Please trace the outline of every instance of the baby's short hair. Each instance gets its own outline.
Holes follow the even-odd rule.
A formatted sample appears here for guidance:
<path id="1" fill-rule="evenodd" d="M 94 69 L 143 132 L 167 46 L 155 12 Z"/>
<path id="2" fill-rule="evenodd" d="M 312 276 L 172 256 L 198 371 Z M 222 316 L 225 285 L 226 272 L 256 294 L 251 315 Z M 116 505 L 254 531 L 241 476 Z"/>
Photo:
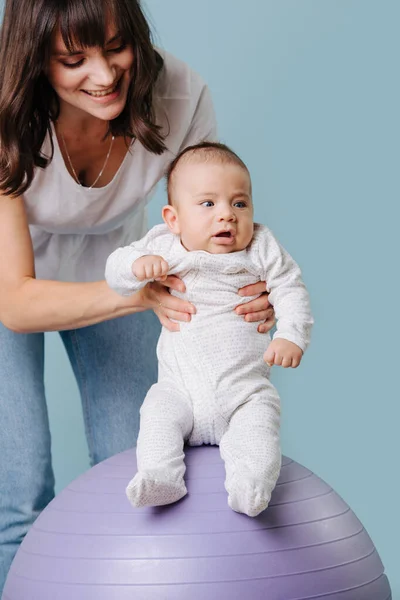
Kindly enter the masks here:
<path id="1" fill-rule="evenodd" d="M 189 146 L 180 152 L 170 164 L 166 173 L 166 182 L 168 198 L 168 203 L 172 205 L 172 195 L 171 193 L 174 173 L 181 162 L 187 163 L 194 159 L 199 162 L 204 161 L 216 162 L 224 164 L 234 164 L 244 169 L 249 174 L 247 166 L 233 150 L 226 145 L 222 143 L 208 141 L 204 141 L 195 145 Z"/>

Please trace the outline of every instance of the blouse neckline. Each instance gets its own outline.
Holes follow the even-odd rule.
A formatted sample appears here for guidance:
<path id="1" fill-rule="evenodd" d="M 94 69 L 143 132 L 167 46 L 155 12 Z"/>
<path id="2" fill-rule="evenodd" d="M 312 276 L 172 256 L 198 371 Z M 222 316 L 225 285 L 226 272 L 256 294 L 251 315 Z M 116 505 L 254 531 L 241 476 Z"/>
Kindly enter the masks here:
<path id="1" fill-rule="evenodd" d="M 54 155 L 53 160 L 55 159 L 59 168 L 60 173 L 64 176 L 64 179 L 68 180 L 77 190 L 81 190 L 85 193 L 89 194 L 104 191 L 109 189 L 114 185 L 122 170 L 133 147 L 134 139 L 131 143 L 119 167 L 111 180 L 106 185 L 97 187 L 89 187 L 78 184 L 77 182 L 69 172 L 64 160 L 53 122 L 51 122 L 51 132 L 54 148 Z"/>

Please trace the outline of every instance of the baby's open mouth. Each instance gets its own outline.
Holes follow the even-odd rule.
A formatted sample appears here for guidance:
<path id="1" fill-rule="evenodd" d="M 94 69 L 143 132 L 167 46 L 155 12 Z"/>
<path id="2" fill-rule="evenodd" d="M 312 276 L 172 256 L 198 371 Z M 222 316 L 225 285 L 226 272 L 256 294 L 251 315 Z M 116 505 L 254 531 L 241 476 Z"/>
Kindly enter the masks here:
<path id="1" fill-rule="evenodd" d="M 224 237 L 228 238 L 232 237 L 232 233 L 229 231 L 224 231 L 219 233 L 214 237 Z"/>

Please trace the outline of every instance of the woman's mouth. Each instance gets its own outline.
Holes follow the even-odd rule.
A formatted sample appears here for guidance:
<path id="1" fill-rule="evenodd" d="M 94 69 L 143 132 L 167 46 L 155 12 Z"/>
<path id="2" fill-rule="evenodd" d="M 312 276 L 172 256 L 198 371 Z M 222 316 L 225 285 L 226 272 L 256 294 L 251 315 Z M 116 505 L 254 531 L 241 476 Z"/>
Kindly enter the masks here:
<path id="1" fill-rule="evenodd" d="M 119 92 L 121 86 L 120 85 L 122 80 L 122 76 L 113 86 L 104 90 L 82 90 L 84 93 L 94 98 L 105 98 L 113 95 L 114 94 L 118 91 Z"/>

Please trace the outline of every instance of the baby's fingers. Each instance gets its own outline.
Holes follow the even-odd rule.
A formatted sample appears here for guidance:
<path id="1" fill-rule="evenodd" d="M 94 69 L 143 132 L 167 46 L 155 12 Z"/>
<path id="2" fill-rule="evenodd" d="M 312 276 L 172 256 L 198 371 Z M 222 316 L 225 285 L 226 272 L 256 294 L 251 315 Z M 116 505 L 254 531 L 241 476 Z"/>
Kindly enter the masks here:
<path id="1" fill-rule="evenodd" d="M 301 356 L 295 356 L 292 358 L 292 362 L 291 364 L 292 368 L 294 368 L 298 367 L 301 361 Z"/>
<path id="2" fill-rule="evenodd" d="M 264 354 L 264 360 L 268 366 L 272 367 L 274 363 L 275 359 L 275 353 L 273 350 L 269 349 L 267 349 L 267 350 Z"/>
<path id="3" fill-rule="evenodd" d="M 145 263 L 144 266 L 145 278 L 150 280 L 154 278 L 155 277 L 154 270 L 155 272 L 155 267 L 154 263 Z"/>
<path id="4" fill-rule="evenodd" d="M 146 275 L 145 269 L 142 265 L 142 267 L 136 268 L 133 271 L 133 273 L 138 280 L 141 281 L 148 279 L 148 278 Z"/>
<path id="5" fill-rule="evenodd" d="M 292 366 L 292 358 L 289 354 L 289 356 L 283 356 L 282 360 L 281 365 L 283 368 L 288 368 Z"/>
<path id="6" fill-rule="evenodd" d="M 167 277 L 169 269 L 169 266 L 167 262 L 163 259 L 161 259 L 160 262 L 155 265 L 154 270 L 154 279 L 158 281 L 165 281 Z"/>

